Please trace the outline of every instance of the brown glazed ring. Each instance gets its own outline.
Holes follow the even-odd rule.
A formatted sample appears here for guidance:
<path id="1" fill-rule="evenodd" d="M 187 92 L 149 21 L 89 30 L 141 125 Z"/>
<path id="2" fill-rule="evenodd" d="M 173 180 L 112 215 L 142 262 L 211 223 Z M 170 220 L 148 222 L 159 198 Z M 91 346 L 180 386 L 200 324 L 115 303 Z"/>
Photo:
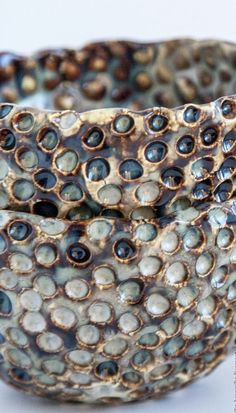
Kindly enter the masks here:
<path id="1" fill-rule="evenodd" d="M 110 42 L 91 44 L 78 51 L 66 50 L 40 52 L 29 59 L 6 53 L 0 54 L 0 241 L 0 374 L 4 381 L 25 392 L 56 399 L 93 403 L 125 402 L 160 396 L 170 390 L 178 388 L 211 371 L 231 350 L 235 334 L 233 322 L 236 296 L 235 193 L 235 177 L 236 97 L 232 95 L 235 65 L 236 46 L 227 42 L 182 40 L 152 44 L 139 44 L 128 42 Z"/>

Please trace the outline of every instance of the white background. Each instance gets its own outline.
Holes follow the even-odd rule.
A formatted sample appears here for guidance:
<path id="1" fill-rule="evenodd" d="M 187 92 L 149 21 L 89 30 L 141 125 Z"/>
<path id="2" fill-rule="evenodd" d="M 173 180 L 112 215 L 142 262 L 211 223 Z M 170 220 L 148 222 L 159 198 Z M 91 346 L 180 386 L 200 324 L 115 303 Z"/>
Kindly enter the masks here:
<path id="1" fill-rule="evenodd" d="M 232 41 L 236 41 L 236 0 L 230 0 L 82 0 L 0 0 L 0 49 L 4 51 L 11 51 L 24 54 L 32 53 L 41 48 L 60 47 L 80 47 L 90 41 L 106 39 L 126 39 L 150 41 L 181 37 L 208 38 L 215 38 Z M 195 413 L 233 413 L 235 405 L 235 388 L 234 381 L 235 361 L 234 356 L 229 356 L 227 360 L 209 376 L 182 390 L 174 393 L 158 401 L 149 401 L 133 405 L 128 405 L 116 407 L 95 407 L 70 404 L 61 404 L 27 396 L 20 393 L 0 383 L 0 412 L 15 413 L 75 413 L 79 412 L 84 413 L 130 413 L 134 408 L 136 413 Z"/>

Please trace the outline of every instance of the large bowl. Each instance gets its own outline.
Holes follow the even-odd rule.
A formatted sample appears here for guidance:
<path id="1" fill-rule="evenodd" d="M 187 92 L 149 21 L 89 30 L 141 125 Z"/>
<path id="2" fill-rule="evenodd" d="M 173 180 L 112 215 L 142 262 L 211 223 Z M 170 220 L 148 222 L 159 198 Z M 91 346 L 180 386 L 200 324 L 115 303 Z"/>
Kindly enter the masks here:
<path id="1" fill-rule="evenodd" d="M 4 381 L 25 392 L 58 399 L 93 403 L 98 402 L 132 401 L 150 397 L 158 397 L 170 390 L 178 388 L 211 371 L 231 349 L 234 341 L 234 309 L 236 298 L 235 197 L 236 147 L 236 97 L 232 95 L 235 87 L 236 45 L 215 41 L 193 41 L 184 39 L 153 44 L 138 44 L 130 42 L 110 42 L 93 44 L 77 51 L 68 50 L 46 51 L 28 58 L 6 53 L 0 54 L 0 259 L 0 376 Z"/>

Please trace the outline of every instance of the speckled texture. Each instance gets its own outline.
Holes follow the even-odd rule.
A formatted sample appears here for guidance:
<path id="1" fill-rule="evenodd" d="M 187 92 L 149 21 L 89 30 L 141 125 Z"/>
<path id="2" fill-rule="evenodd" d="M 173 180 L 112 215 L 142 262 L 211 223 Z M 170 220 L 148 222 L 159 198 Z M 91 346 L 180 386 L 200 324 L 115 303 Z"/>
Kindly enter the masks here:
<path id="1" fill-rule="evenodd" d="M 5 53 L 0 55 L 0 242 L 0 374 L 2 379 L 20 390 L 61 400 L 95 403 L 127 402 L 161 395 L 184 385 L 214 369 L 232 347 L 235 338 L 234 319 L 236 292 L 235 196 L 236 100 L 234 93 L 236 57 L 236 46 L 227 42 L 179 40 L 145 45 L 126 42 L 111 42 L 89 45 L 79 51 L 62 50 L 42 52 L 28 59 Z"/>

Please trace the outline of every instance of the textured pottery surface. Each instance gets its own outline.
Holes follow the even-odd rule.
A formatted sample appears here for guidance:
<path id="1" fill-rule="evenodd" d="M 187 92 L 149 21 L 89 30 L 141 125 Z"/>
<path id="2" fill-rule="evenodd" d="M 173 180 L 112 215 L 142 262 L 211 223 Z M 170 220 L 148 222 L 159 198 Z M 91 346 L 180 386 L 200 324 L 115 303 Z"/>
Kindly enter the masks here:
<path id="1" fill-rule="evenodd" d="M 64 400 L 93 403 L 127 402 L 152 397 L 159 397 L 170 390 L 178 388 L 211 371 L 220 363 L 231 349 L 235 338 L 234 314 L 236 297 L 236 208 L 235 204 L 236 136 L 236 46 L 227 42 L 183 40 L 151 44 L 139 44 L 128 42 L 111 42 L 92 44 L 76 51 L 68 50 L 45 51 L 27 58 L 7 53 L 0 54 L 0 353 L 0 376 L 5 382 L 28 393 Z"/>

